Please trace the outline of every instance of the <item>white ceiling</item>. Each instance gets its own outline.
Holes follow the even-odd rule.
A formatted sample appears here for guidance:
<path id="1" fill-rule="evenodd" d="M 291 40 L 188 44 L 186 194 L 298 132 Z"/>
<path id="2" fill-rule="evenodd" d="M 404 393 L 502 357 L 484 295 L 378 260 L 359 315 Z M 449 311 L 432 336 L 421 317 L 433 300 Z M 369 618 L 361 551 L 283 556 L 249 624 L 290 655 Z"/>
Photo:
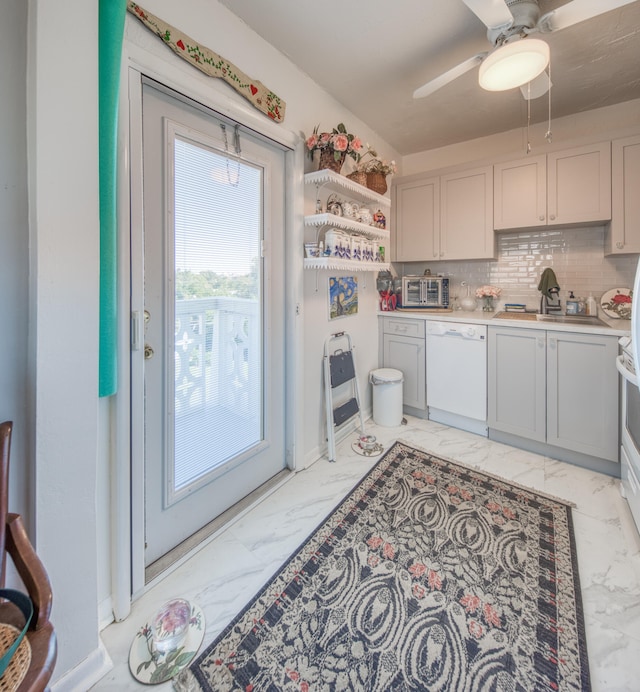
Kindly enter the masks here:
<path id="1" fill-rule="evenodd" d="M 325 89 L 404 155 L 527 125 L 527 107 L 519 89 L 503 92 L 485 92 L 477 84 L 476 68 L 423 100 L 412 99 L 413 90 L 474 54 L 490 49 L 485 26 L 461 0 L 220 0 L 227 7 Z M 552 118 L 640 98 L 640 0 L 552 34 L 537 34 L 549 43 L 551 52 Z M 531 101 L 531 123 L 544 121 L 549 113 L 547 96 Z M 539 0 L 541 15 L 563 4 L 568 0 Z"/>

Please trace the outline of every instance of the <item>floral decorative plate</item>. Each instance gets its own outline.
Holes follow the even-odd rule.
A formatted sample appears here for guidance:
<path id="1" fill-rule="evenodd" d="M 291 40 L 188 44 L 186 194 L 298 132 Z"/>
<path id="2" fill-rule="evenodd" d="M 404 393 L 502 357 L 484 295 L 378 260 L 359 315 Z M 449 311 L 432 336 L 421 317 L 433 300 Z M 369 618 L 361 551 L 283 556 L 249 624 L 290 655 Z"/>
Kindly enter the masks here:
<path id="1" fill-rule="evenodd" d="M 633 291 L 628 288 L 613 288 L 603 294 L 600 300 L 601 307 L 607 316 L 612 318 L 631 319 L 631 312 Z"/>
<path id="2" fill-rule="evenodd" d="M 205 629 L 204 615 L 200 607 L 195 604 L 191 603 L 191 615 L 186 638 L 181 646 L 173 650 L 162 653 L 156 649 L 153 643 L 152 621 L 144 624 L 137 632 L 131 646 L 129 658 L 129 665 L 132 675 L 140 682 L 146 684 L 158 684 L 171 679 L 190 663 L 195 656 L 203 640 Z"/>

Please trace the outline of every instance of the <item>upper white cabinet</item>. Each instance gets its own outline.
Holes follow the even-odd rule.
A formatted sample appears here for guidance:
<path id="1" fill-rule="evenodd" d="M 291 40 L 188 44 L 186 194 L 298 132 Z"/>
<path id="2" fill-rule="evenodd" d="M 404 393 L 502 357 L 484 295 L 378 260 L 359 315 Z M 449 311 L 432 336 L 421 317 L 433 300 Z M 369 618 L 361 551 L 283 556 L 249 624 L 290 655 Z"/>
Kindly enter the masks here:
<path id="1" fill-rule="evenodd" d="M 547 188 L 548 192 L 547 205 L 549 224 L 560 225 L 603 222 L 611 219 L 611 147 L 609 142 L 597 144 L 554 153 L 547 156 Z"/>
<path id="2" fill-rule="evenodd" d="M 611 219 L 611 147 L 609 142 L 605 142 L 494 165 L 494 228 L 498 230 L 546 226 L 563 226 L 602 223 Z"/>
<path id="3" fill-rule="evenodd" d="M 497 230 L 501 229 L 543 226 L 547 224 L 546 215 L 547 200 L 546 183 L 546 156 L 542 155 L 520 160 L 494 164 L 494 226 Z"/>
<path id="4" fill-rule="evenodd" d="M 392 188 L 392 204 L 395 214 L 394 226 L 395 232 L 395 261 L 409 261 L 438 259 L 439 253 L 440 211 L 440 181 L 437 176 L 395 184 Z"/>
<path id="5" fill-rule="evenodd" d="M 439 259 L 450 260 L 477 259 L 493 259 L 496 255 L 496 245 L 493 227 L 493 166 L 484 167 L 440 176 L 440 248 Z"/>
<path id="6" fill-rule="evenodd" d="M 605 238 L 605 255 L 640 253 L 640 135 L 612 141 L 612 210 L 611 223 Z"/>
<path id="7" fill-rule="evenodd" d="M 435 177 L 416 178 L 395 183 L 391 192 L 395 214 L 394 227 L 396 234 L 394 261 L 408 261 L 490 259 L 495 257 L 495 237 L 493 231 L 493 172 L 492 165 Z"/>

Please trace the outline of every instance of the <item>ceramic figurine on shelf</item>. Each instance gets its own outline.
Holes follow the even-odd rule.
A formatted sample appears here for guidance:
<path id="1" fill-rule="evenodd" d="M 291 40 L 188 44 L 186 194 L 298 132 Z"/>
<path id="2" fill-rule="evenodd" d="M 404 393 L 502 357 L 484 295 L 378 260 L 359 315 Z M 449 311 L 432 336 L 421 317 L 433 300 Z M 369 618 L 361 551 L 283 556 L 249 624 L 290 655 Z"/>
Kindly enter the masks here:
<path id="1" fill-rule="evenodd" d="M 379 209 L 373 214 L 373 221 L 375 226 L 382 229 L 386 229 L 386 219 L 384 215 Z"/>

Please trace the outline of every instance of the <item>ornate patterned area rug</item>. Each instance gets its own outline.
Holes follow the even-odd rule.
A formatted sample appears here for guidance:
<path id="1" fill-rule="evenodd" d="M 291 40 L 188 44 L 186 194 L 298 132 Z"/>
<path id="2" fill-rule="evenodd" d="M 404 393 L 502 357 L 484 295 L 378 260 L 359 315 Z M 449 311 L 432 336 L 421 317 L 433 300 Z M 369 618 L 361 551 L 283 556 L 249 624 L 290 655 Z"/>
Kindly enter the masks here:
<path id="1" fill-rule="evenodd" d="M 570 504 L 397 442 L 199 658 L 174 681 L 176 690 L 309 691 L 361 690 L 365 691 L 412 690 L 447 691 L 590 690 L 590 682 Z"/>

